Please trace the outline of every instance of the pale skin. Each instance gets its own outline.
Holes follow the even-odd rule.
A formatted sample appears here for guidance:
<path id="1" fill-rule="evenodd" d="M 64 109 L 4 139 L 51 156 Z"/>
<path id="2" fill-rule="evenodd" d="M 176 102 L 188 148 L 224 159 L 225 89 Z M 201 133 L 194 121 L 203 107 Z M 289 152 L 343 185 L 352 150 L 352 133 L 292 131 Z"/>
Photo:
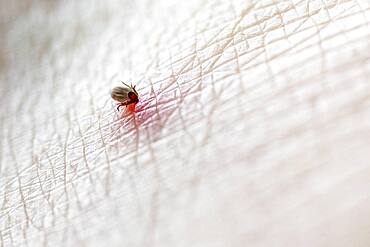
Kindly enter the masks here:
<path id="1" fill-rule="evenodd" d="M 370 5 L 368 0 L 346 1 L 201 1 L 197 0 L 181 1 L 40 1 L 19 1 L 0 1 L 0 105 L 0 246 L 232 246 L 369 246 L 370 216 L 369 204 L 370 170 L 370 65 L 369 61 Z M 119 113 L 109 93 L 122 80 L 135 84 L 140 99 L 133 112 L 122 107 Z"/>

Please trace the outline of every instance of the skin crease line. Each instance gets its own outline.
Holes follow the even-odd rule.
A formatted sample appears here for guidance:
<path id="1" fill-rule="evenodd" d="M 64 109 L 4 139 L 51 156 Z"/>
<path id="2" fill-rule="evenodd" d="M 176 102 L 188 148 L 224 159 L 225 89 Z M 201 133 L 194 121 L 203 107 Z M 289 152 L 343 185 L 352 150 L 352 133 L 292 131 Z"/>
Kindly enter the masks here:
<path id="1" fill-rule="evenodd" d="M 324 246 L 369 246 L 369 188 L 370 75 L 370 2 L 366 0 L 325 1 L 297 0 L 288 1 L 262 0 L 116 1 L 16 1 L 0 1 L 0 174 L 0 247 L 37 246 L 162 246 L 240 247 L 249 246 Z M 116 93 L 112 99 L 111 90 L 117 85 L 125 88 Z M 133 85 L 138 95 L 138 103 L 128 104 L 128 100 L 135 101 Z M 123 103 L 117 112 L 117 103 Z"/>

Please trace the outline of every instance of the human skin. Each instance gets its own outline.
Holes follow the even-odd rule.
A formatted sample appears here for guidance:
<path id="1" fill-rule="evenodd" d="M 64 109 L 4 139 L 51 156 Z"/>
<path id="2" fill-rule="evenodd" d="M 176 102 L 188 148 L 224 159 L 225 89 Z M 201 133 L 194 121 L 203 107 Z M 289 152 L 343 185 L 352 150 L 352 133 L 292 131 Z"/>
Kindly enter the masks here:
<path id="1" fill-rule="evenodd" d="M 328 1 L 235 1 L 192 0 L 182 1 L 40 1 L 1 1 L 0 78 L 0 246 L 187 246 L 370 246 L 370 234 L 370 147 L 370 4 L 368 0 Z M 121 80 L 136 85 L 140 99 L 134 110 L 118 112 L 108 92 Z"/>

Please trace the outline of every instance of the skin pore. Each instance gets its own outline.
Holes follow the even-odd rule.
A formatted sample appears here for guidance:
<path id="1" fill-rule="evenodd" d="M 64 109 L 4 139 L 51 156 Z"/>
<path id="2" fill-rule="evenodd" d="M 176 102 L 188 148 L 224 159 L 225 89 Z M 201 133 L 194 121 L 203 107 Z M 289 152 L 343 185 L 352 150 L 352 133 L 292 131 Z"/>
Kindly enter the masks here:
<path id="1" fill-rule="evenodd" d="M 367 246 L 369 242 L 369 186 L 370 80 L 369 46 L 370 22 L 370 2 L 365 0 L 325 1 L 300 0 L 294 1 L 215 1 L 211 0 L 159 1 L 140 0 L 136 1 L 0 1 L 0 30 L 3 34 L 0 45 L 0 246 L 276 246 Z M 140 99 L 135 108 L 118 113 L 109 93 L 121 80 L 135 84 Z"/>

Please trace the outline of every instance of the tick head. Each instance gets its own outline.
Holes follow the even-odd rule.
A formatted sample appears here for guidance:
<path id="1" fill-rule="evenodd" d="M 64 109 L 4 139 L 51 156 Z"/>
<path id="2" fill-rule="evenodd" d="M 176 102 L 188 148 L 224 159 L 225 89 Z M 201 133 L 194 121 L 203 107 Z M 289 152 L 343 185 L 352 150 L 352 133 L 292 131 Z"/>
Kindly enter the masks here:
<path id="1" fill-rule="evenodd" d="M 129 92 L 128 95 L 129 98 L 132 103 L 137 103 L 138 101 L 138 95 L 137 94 L 133 92 Z"/>

